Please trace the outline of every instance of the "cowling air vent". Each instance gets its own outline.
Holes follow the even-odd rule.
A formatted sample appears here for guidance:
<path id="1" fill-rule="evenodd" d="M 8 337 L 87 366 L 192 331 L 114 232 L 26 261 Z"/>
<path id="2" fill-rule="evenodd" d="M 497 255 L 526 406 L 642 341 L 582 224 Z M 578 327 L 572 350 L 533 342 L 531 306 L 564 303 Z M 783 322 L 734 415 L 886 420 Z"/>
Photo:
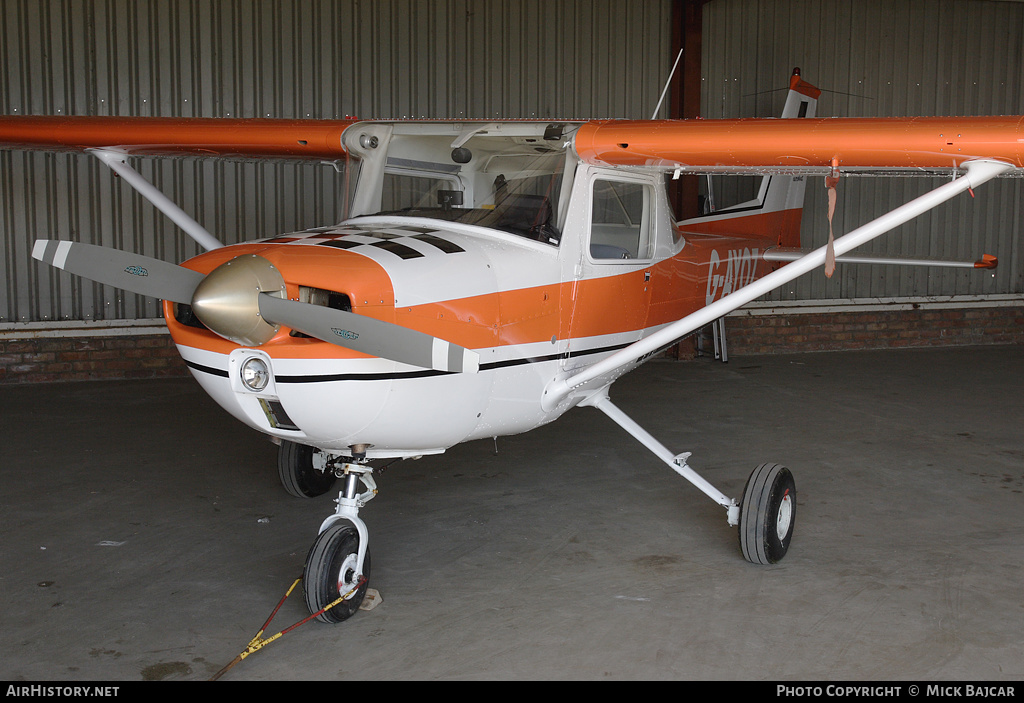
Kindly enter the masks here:
<path id="1" fill-rule="evenodd" d="M 346 312 L 352 312 L 351 300 L 347 294 L 311 287 L 299 286 L 299 301 L 306 303 L 325 307 Z M 292 329 L 290 336 L 298 338 L 311 338 L 310 336 Z"/>
<path id="2" fill-rule="evenodd" d="M 173 303 L 174 316 L 177 322 L 185 326 L 206 330 L 209 330 L 195 315 L 191 306 L 184 303 Z"/>

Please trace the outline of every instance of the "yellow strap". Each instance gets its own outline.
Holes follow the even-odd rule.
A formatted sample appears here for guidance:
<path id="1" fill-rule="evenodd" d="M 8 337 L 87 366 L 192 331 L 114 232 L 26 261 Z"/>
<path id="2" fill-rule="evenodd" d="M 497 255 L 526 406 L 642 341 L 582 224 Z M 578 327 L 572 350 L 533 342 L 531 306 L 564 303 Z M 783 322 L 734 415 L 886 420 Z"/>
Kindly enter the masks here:
<path id="1" fill-rule="evenodd" d="M 354 594 L 362 584 L 362 580 L 353 588 L 335 600 L 319 611 L 268 638 L 263 640 L 262 636 L 267 627 L 276 615 L 278 610 L 302 579 L 300 578 L 295 580 L 264 625 L 252 639 L 247 646 L 234 660 L 213 676 L 210 680 L 216 680 L 236 664 L 255 652 L 279 638 L 288 632 L 309 621 L 334 607 Z"/>

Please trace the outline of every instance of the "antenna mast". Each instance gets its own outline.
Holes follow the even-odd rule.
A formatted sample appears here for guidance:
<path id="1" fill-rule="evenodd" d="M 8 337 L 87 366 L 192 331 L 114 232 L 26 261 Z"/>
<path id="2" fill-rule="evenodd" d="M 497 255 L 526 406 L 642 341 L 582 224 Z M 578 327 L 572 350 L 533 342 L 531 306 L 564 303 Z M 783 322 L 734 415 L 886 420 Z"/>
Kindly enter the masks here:
<path id="1" fill-rule="evenodd" d="M 680 49 L 660 97 L 651 119 L 656 119 L 669 88 L 673 77 L 683 53 L 683 49 Z"/>

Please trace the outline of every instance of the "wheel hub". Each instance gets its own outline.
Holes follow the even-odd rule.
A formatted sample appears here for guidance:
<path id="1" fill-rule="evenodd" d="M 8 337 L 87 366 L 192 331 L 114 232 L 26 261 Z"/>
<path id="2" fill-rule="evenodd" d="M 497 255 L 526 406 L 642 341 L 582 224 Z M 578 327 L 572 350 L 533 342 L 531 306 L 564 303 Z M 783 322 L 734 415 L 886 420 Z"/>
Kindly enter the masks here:
<path id="1" fill-rule="evenodd" d="M 777 517 L 776 530 L 779 540 L 783 540 L 789 531 L 792 519 L 792 498 L 788 490 L 787 490 L 781 501 Z"/>
<path id="2" fill-rule="evenodd" d="M 338 573 L 338 597 L 345 596 L 347 601 L 356 595 L 355 590 L 357 584 L 355 581 L 358 557 L 357 553 L 349 553 L 342 563 Z"/>

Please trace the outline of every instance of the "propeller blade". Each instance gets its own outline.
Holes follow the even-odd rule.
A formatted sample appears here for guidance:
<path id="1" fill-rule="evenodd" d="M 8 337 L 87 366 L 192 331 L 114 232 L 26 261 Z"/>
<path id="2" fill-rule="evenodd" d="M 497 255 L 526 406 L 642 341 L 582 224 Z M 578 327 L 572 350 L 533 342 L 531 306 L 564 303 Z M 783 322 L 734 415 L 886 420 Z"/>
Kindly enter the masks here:
<path id="1" fill-rule="evenodd" d="M 284 299 L 261 293 L 259 297 L 259 311 L 265 320 L 286 326 L 318 339 L 359 352 L 424 368 L 447 372 L 465 372 L 474 373 L 479 370 L 479 355 L 473 351 L 429 335 L 398 325 L 340 310 Z"/>
<path id="2" fill-rule="evenodd" d="M 110 248 L 76 242 L 52 240 L 36 240 L 32 254 L 33 258 L 73 274 L 101 283 L 139 294 L 186 304 L 191 303 L 193 292 L 205 276 L 192 270 L 154 258 Z"/>
<path id="3" fill-rule="evenodd" d="M 258 315 L 252 310 L 255 319 L 262 317 L 266 323 L 284 325 L 321 340 L 366 354 L 443 372 L 478 372 L 480 355 L 473 351 L 418 331 L 349 312 L 283 299 L 264 292 L 257 292 Z M 194 297 L 197 289 L 207 276 L 183 267 L 153 258 L 110 248 L 75 242 L 52 240 L 36 240 L 32 253 L 33 258 L 75 275 L 135 293 L 197 306 Z M 267 340 L 246 338 L 238 342 L 257 346 Z M 217 333 L 234 340 L 232 336 L 211 327 Z M 244 273 L 253 267 L 238 265 Z"/>

